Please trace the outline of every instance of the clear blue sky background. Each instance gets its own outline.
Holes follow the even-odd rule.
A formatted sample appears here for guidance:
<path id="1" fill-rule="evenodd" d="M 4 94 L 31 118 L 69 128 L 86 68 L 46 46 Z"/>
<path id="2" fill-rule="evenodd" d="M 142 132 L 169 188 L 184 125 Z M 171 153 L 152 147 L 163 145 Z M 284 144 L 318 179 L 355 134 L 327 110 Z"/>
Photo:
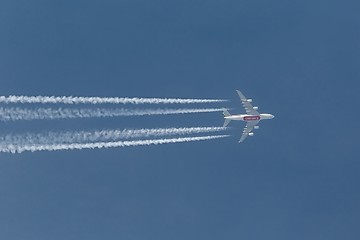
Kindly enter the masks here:
<path id="1" fill-rule="evenodd" d="M 67 239 L 212 239 L 272 239 L 276 240 L 299 239 L 360 239 L 360 156 L 359 152 L 360 28 L 360 2 L 355 0 L 288 0 L 207 1 L 193 0 L 170 1 L 166 0 L 90 1 L 2 0 L 0 4 L 0 94 L 166 97 L 207 98 L 226 98 L 232 101 L 225 106 L 237 108 L 233 112 L 243 112 L 234 89 L 240 89 L 258 105 L 261 111 L 273 113 L 277 118 L 262 123 L 254 138 L 250 138 L 243 144 L 237 144 L 243 124 L 232 122 L 231 138 L 213 141 L 172 145 L 96 150 L 27 153 L 14 155 L 0 154 L 0 239 L 12 240 Z M 220 113 L 182 116 L 10 123 L 1 123 L 1 133 L 60 129 L 65 130 L 142 127 L 220 126 L 224 122 Z"/>

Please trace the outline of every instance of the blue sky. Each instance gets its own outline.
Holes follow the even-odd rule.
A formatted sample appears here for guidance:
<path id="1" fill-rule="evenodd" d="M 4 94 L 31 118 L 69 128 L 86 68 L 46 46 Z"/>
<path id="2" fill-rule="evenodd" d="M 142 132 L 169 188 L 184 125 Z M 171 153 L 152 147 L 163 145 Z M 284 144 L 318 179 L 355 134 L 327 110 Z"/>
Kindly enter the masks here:
<path id="1" fill-rule="evenodd" d="M 25 153 L 16 155 L 0 154 L 0 239 L 257 239 L 359 239 L 360 210 L 358 128 L 357 124 L 360 82 L 360 31 L 359 2 L 351 0 L 253 1 L 166 1 L 162 0 L 146 1 L 83 1 L 2 0 L 0 4 L 0 94 L 102 96 L 212 98 L 225 98 L 232 101 L 225 106 L 235 108 L 234 112 L 243 112 L 234 89 L 240 89 L 259 106 L 260 111 L 273 113 L 277 118 L 262 123 L 255 136 L 241 145 L 237 143 L 243 124 L 233 121 L 229 139 L 183 144 L 98 150 Z M 224 122 L 220 113 L 181 116 L 1 123 L 1 133 L 12 132 L 120 128 L 203 126 L 220 126 Z"/>

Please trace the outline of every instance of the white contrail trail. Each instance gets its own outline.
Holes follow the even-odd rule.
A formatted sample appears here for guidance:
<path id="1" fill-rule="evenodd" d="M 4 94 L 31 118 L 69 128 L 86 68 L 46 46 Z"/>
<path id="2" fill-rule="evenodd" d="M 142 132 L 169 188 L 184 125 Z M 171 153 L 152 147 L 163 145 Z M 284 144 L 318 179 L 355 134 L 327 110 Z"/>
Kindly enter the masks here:
<path id="1" fill-rule="evenodd" d="M 93 109 L 89 108 L 85 109 L 61 108 L 56 109 L 52 108 L 37 108 L 33 109 L 23 108 L 15 107 L 17 108 L 8 108 L 0 107 L 0 121 L 34 120 L 46 120 L 63 119 L 86 118 L 96 118 L 111 117 L 132 116 L 157 115 L 187 114 L 192 113 L 201 113 L 220 112 L 224 110 L 221 108 L 178 109 L 115 109 L 97 108 Z"/>
<path id="2" fill-rule="evenodd" d="M 211 135 L 213 136 L 190 137 L 164 139 L 137 140 L 133 141 L 102 142 L 90 143 L 81 143 L 59 144 L 54 144 L 34 145 L 32 144 L 20 146 L 13 145 L 5 146 L 0 146 L 0 152 L 9 153 L 21 153 L 27 151 L 33 152 L 38 151 L 45 151 L 68 150 L 95 149 L 106 148 L 124 147 L 135 146 L 156 145 L 172 143 L 176 143 L 198 141 L 202 141 L 222 138 L 229 137 L 229 135 Z"/>
<path id="3" fill-rule="evenodd" d="M 205 133 L 225 131 L 230 128 L 225 127 L 185 127 L 181 128 L 165 128 L 143 129 L 106 130 L 84 131 L 49 132 L 33 134 L 35 133 L 17 134 L 9 134 L 0 136 L 0 146 L 17 145 L 27 145 L 31 144 L 40 145 L 48 144 L 81 143 L 116 141 L 123 139 L 150 138 L 148 137 L 160 137 L 178 135 L 184 135 Z"/>
<path id="4" fill-rule="evenodd" d="M 62 96 L 58 97 L 54 96 L 16 96 L 12 95 L 10 96 L 0 96 L 0 103 L 28 103 L 51 104 L 56 104 L 54 103 L 63 104 L 183 104 L 206 103 L 210 103 L 225 102 L 228 100 L 218 99 L 193 99 L 171 98 L 143 98 L 115 97 L 82 97 Z"/>

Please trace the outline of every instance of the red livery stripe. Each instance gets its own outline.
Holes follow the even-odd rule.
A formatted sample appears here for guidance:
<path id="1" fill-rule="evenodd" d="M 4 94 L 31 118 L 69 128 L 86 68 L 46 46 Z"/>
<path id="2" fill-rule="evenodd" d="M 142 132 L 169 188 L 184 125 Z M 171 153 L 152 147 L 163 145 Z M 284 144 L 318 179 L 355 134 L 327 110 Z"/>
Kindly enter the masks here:
<path id="1" fill-rule="evenodd" d="M 245 116 L 243 119 L 246 121 L 251 121 L 260 120 L 260 116 Z"/>

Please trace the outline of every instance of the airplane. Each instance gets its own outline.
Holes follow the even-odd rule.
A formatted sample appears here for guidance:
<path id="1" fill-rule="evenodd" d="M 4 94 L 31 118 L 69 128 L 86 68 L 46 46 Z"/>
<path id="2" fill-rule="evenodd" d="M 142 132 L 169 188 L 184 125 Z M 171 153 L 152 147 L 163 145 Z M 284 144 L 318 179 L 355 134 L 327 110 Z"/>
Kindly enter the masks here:
<path id="1" fill-rule="evenodd" d="M 236 90 L 240 98 L 242 104 L 245 109 L 246 113 L 246 114 L 231 115 L 228 111 L 228 110 L 224 108 L 223 111 L 224 119 L 225 119 L 223 127 L 225 127 L 231 122 L 229 121 L 236 120 L 245 121 L 246 125 L 244 129 L 241 137 L 239 141 L 239 143 L 243 142 L 246 138 L 248 136 L 252 136 L 255 134 L 251 131 L 254 129 L 259 129 L 258 123 L 262 120 L 269 119 L 273 119 L 274 115 L 266 113 L 264 114 L 259 114 L 258 109 L 258 107 L 253 107 L 251 103 L 252 103 L 252 99 L 248 99 L 238 90 Z"/>

